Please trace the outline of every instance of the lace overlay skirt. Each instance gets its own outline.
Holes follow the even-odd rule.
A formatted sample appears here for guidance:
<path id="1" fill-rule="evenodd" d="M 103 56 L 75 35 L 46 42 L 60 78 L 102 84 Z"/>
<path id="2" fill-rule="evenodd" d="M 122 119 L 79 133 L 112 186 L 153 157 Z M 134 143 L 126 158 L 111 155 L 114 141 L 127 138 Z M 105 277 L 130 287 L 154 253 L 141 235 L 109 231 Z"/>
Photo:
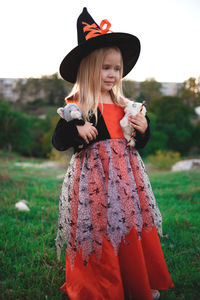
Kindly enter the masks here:
<path id="1" fill-rule="evenodd" d="M 66 241 L 68 255 L 72 269 L 74 264 L 77 251 L 81 252 L 84 264 L 87 264 L 89 257 L 93 252 L 99 260 L 100 259 L 102 250 L 102 242 L 104 237 L 112 244 L 117 255 L 121 241 L 131 230 L 134 227 L 138 233 L 138 238 L 140 238 L 142 230 L 150 231 L 154 225 L 162 236 L 162 218 L 158 207 L 142 160 L 139 154 L 134 148 L 126 147 L 126 139 L 108 139 L 91 145 L 84 150 L 73 155 L 68 169 L 64 179 L 60 198 L 59 209 L 58 230 L 56 240 L 57 254 L 59 259 L 62 247 Z"/>

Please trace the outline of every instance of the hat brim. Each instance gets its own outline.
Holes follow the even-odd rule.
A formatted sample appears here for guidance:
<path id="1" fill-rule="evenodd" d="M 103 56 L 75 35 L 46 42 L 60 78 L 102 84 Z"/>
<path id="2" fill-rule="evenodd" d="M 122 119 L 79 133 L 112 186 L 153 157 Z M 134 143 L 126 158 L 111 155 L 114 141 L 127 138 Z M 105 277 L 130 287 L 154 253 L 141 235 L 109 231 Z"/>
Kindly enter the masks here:
<path id="1" fill-rule="evenodd" d="M 76 82 L 77 74 L 80 63 L 82 59 L 88 55 L 93 51 L 100 48 L 113 46 L 117 46 L 121 50 L 123 61 L 123 77 L 127 75 L 132 69 L 136 63 L 138 59 L 140 52 L 140 42 L 138 38 L 130 34 L 126 33 L 106 33 L 108 34 L 103 34 L 90 39 L 76 47 L 67 54 L 61 63 L 60 68 L 60 74 L 64 80 L 74 83 Z"/>

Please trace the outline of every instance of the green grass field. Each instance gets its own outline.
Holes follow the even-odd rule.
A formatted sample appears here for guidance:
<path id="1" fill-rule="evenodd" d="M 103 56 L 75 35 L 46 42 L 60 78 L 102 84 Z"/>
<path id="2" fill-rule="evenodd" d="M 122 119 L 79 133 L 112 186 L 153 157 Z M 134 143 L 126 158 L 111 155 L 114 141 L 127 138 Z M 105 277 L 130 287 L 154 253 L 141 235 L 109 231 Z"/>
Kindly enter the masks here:
<path id="1" fill-rule="evenodd" d="M 62 180 L 57 178 L 57 175 L 64 174 L 63 170 L 16 166 L 15 162 L 25 161 L 38 164 L 40 160 L 29 160 L 10 153 L 5 154 L 1 152 L 0 161 L 0 255 L 0 299 L 35 299 L 53 299 L 68 299 L 58 288 L 64 283 L 65 252 L 62 255 L 61 262 L 57 262 L 55 247 L 55 241 L 57 226 L 58 204 Z M 200 240 L 199 236 L 200 220 L 199 216 L 200 208 L 200 171 L 174 173 L 168 172 L 152 173 L 150 178 L 156 198 L 163 216 L 163 227 L 164 237 L 160 238 L 166 261 L 175 286 L 168 291 L 161 292 L 161 299 L 195 300 L 200 299 Z M 22 199 L 27 199 L 30 212 L 20 212 L 16 210 L 15 203 Z"/>

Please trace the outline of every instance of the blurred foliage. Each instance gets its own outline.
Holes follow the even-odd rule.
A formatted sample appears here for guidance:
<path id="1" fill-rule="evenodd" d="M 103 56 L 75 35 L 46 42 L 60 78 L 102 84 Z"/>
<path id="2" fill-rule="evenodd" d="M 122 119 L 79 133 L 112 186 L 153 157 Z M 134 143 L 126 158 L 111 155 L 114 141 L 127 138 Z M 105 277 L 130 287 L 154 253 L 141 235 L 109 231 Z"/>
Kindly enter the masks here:
<path id="1" fill-rule="evenodd" d="M 191 146 L 191 150 L 190 151 L 191 155 L 195 155 L 200 153 L 200 120 L 195 124 L 194 129 L 192 135 L 193 142 Z"/>
<path id="2" fill-rule="evenodd" d="M 49 156 L 52 150 L 52 143 L 51 141 L 54 130 L 59 119 L 59 116 L 55 116 L 53 117 L 49 120 L 50 122 L 50 126 L 48 131 L 44 132 L 44 133 L 41 139 L 41 148 L 42 148 L 44 153 L 48 154 L 48 156 Z"/>
<path id="3" fill-rule="evenodd" d="M 157 128 L 157 117 L 154 113 L 150 112 L 148 112 L 148 116 L 150 120 L 151 138 L 149 144 L 148 142 L 142 153 L 144 154 L 142 155 L 152 154 L 156 152 L 158 150 L 165 150 L 167 146 L 167 144 L 168 136 L 163 132 Z"/>
<path id="4" fill-rule="evenodd" d="M 144 81 L 140 83 L 137 82 L 132 80 L 123 80 L 122 83 L 123 93 L 125 97 L 130 99 L 132 100 L 136 100 L 140 102 L 145 99 L 148 105 L 151 100 L 152 99 L 156 99 L 161 97 L 162 96 L 161 87 L 162 89 L 162 84 L 158 82 L 153 78 L 149 78 Z"/>
<path id="5" fill-rule="evenodd" d="M 29 145 L 32 141 L 32 136 L 30 132 L 30 126 L 31 128 L 30 119 L 26 117 L 23 113 L 17 111 L 11 110 L 11 106 L 9 103 L 0 101 L 0 147 L 3 148 L 7 148 L 8 150 L 12 150 L 25 153 L 29 152 Z"/>
<path id="6" fill-rule="evenodd" d="M 11 104 L 7 102 L 0 101 L 0 148 L 18 152 L 18 153 L 29 156 L 42 157 L 47 155 L 46 150 L 42 148 L 41 142 L 44 132 L 48 131 L 50 127 L 49 120 L 47 119 L 44 120 L 36 117 L 32 117 L 28 116 L 22 112 L 12 109 Z"/>
<path id="7" fill-rule="evenodd" d="M 33 102 L 36 104 L 37 100 L 39 100 L 49 105 L 63 105 L 65 96 L 70 92 L 73 86 L 72 84 L 63 80 L 59 77 L 57 73 L 54 74 L 42 76 L 41 78 L 28 78 L 27 80 L 21 79 L 18 80 L 16 85 L 15 92 L 18 96 L 18 103 L 23 104 Z"/>
<path id="8" fill-rule="evenodd" d="M 73 154 L 73 148 L 71 148 L 65 151 L 59 151 L 54 148 L 52 148 L 49 156 L 50 159 L 55 161 L 61 164 L 62 165 L 67 165 L 65 166 L 69 165 L 71 158 Z"/>
<path id="9" fill-rule="evenodd" d="M 195 142 L 192 137 L 192 132 L 193 134 L 194 127 L 191 122 L 191 117 L 193 113 L 193 109 L 183 102 L 181 98 L 176 97 L 164 96 L 164 97 L 152 100 L 148 110 L 153 113 L 156 117 L 156 125 L 153 131 L 160 132 L 166 136 L 167 136 L 166 145 L 166 149 L 171 149 L 171 150 L 180 152 L 182 154 L 188 154 L 190 148 Z M 164 149 L 159 147 L 156 149 Z"/>
<path id="10" fill-rule="evenodd" d="M 137 82 L 130 80 L 123 80 L 122 83 L 122 87 L 123 93 L 125 97 L 131 100 L 135 100 L 137 97 L 139 93 L 139 86 Z"/>
<path id="11" fill-rule="evenodd" d="M 180 154 L 179 152 L 167 151 L 163 151 L 159 150 L 157 151 L 156 151 L 155 155 L 151 155 L 147 156 L 147 158 L 151 164 L 155 166 L 159 169 L 168 170 L 170 170 L 173 165 L 180 160 Z"/>
<path id="12" fill-rule="evenodd" d="M 190 106 L 196 106 L 200 105 L 200 78 L 196 78 L 192 77 L 187 80 L 183 82 L 182 86 L 179 93 L 181 98 L 182 98 L 185 103 Z"/>
<path id="13" fill-rule="evenodd" d="M 139 92 L 137 99 L 138 100 L 143 99 L 141 100 L 146 100 L 147 104 L 149 104 L 151 100 L 160 98 L 162 96 L 161 87 L 162 89 L 162 84 L 158 82 L 153 78 L 149 78 L 144 81 L 140 83 Z"/>

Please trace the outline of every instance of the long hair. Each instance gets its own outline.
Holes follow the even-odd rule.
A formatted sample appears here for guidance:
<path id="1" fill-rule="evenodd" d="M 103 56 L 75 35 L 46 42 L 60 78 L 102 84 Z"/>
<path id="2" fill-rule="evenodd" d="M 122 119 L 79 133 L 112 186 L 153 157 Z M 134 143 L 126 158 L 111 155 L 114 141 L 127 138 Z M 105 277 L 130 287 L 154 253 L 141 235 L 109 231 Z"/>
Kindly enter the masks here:
<path id="1" fill-rule="evenodd" d="M 89 120 L 91 114 L 95 114 L 97 121 L 97 111 L 98 103 L 101 102 L 101 72 L 103 63 L 105 56 L 111 49 L 116 51 L 121 54 L 119 48 L 115 47 L 106 47 L 95 50 L 82 60 L 80 64 L 77 76 L 76 82 L 70 94 L 67 98 L 75 94 L 78 95 L 79 106 L 82 112 L 84 119 Z M 122 99 L 123 95 L 122 91 L 121 80 L 123 72 L 123 65 L 122 54 L 121 57 L 120 79 L 117 85 L 116 85 L 111 89 L 110 94 L 113 102 L 119 106 L 123 106 L 123 102 Z"/>

